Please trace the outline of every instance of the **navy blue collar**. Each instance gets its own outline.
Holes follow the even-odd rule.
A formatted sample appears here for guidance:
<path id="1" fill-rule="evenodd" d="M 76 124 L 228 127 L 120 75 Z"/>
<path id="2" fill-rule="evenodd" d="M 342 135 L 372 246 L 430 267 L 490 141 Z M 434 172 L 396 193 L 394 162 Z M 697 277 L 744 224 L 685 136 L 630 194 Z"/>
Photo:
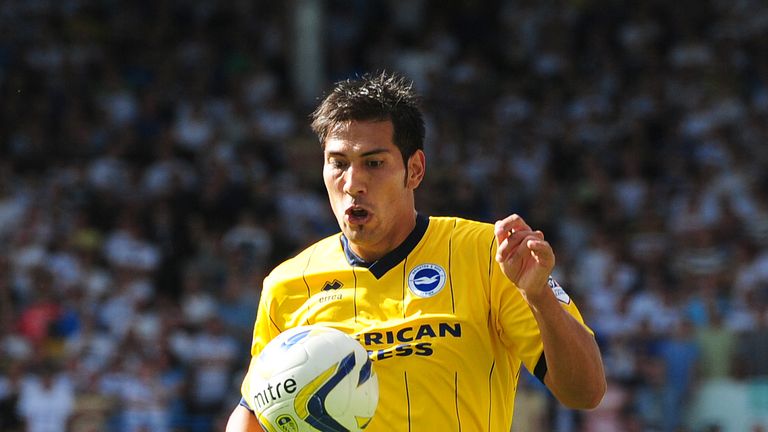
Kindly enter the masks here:
<path id="1" fill-rule="evenodd" d="M 349 264 L 354 267 L 366 267 L 377 279 L 381 277 L 398 264 L 411 252 L 423 237 L 429 224 L 429 217 L 417 214 L 415 227 L 405 240 L 397 247 L 376 261 L 371 262 L 367 262 L 355 254 L 349 247 L 348 239 L 342 234 L 341 239 L 342 246 L 346 257 Z"/>

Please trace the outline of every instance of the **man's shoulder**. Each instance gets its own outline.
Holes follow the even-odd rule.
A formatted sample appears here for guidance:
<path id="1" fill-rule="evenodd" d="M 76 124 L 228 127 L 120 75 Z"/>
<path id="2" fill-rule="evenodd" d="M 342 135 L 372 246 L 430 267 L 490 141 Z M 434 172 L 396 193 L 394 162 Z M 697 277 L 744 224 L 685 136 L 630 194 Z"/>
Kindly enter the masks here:
<path id="1" fill-rule="evenodd" d="M 454 216 L 430 216 L 430 226 L 435 232 L 442 233 L 450 233 L 453 239 L 459 241 L 464 240 L 468 241 L 481 240 L 489 240 L 493 239 L 494 225 L 490 223 L 467 219 Z"/>
<path id="2" fill-rule="evenodd" d="M 285 260 L 276 266 L 270 273 L 267 278 L 272 281 L 291 279 L 301 275 L 306 270 L 310 260 L 329 260 L 341 253 L 340 233 L 335 234 L 320 240 L 308 246 L 293 256 Z"/>

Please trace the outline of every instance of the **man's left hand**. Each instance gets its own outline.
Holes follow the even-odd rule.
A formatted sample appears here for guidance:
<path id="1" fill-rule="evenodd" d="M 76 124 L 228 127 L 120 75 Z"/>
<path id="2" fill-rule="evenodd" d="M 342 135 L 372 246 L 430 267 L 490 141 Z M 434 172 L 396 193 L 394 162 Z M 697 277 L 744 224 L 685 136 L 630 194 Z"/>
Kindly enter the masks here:
<path id="1" fill-rule="evenodd" d="M 552 247 L 544 238 L 544 234 L 540 231 L 534 231 L 517 213 L 495 223 L 495 233 L 497 244 L 497 250 L 496 259 L 505 275 L 518 287 L 529 302 L 544 294 L 548 286 L 547 282 L 555 263 L 555 257 Z"/>

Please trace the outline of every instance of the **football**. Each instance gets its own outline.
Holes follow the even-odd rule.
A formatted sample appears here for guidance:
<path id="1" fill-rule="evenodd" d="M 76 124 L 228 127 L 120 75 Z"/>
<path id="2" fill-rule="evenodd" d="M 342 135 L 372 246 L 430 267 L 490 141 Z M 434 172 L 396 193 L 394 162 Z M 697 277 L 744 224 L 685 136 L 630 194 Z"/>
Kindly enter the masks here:
<path id="1" fill-rule="evenodd" d="M 249 402 L 264 430 L 269 432 L 362 431 L 367 427 L 374 415 L 378 402 L 378 381 L 366 349 L 356 340 L 342 331 L 328 327 L 313 325 L 293 328 L 283 332 L 267 344 L 251 365 Z"/>

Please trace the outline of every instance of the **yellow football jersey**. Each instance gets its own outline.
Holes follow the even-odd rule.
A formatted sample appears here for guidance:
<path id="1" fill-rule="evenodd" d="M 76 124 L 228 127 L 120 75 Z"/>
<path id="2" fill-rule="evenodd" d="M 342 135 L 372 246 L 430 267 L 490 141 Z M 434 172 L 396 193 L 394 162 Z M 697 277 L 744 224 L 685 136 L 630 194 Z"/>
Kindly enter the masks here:
<path id="1" fill-rule="evenodd" d="M 539 329 L 530 309 L 518 290 L 504 275 L 495 260 L 496 246 L 493 225 L 458 218 L 418 216 L 415 229 L 399 247 L 374 263 L 365 263 L 351 252 L 343 235 L 339 234 L 323 239 L 277 267 L 265 280 L 255 326 L 251 353 L 255 358 L 267 343 L 282 331 L 299 325 L 320 324 L 330 326 L 354 335 L 368 350 L 378 377 L 380 392 L 378 409 L 367 431 L 491 431 L 505 432 L 510 430 L 516 388 L 521 364 L 541 379 L 547 371 Z M 561 288 L 550 278 L 550 284 L 563 307 L 579 321 L 583 321 L 576 307 Z M 242 387 L 243 396 L 249 394 L 247 376 Z"/>

